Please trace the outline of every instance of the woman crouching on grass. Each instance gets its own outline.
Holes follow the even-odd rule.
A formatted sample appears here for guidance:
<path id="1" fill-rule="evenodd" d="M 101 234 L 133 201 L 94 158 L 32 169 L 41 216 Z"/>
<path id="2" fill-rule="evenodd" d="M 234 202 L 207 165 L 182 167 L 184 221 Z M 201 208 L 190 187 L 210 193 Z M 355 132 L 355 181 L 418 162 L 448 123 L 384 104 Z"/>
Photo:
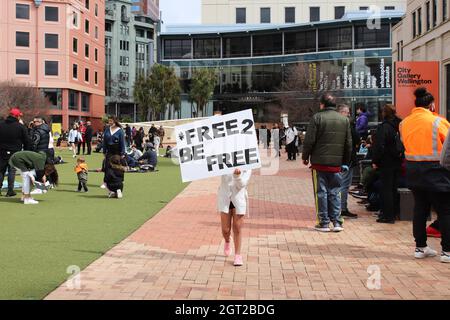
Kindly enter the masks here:
<path id="1" fill-rule="evenodd" d="M 225 241 L 224 252 L 225 257 L 231 255 L 231 230 L 233 230 L 233 234 L 235 253 L 234 266 L 243 266 L 243 259 L 241 255 L 242 232 L 242 228 L 244 221 L 244 217 L 247 211 L 247 187 L 251 174 L 251 170 L 245 170 L 243 171 L 236 169 L 233 174 L 222 176 L 218 194 L 218 209 L 221 214 L 221 219 L 222 233 Z"/>

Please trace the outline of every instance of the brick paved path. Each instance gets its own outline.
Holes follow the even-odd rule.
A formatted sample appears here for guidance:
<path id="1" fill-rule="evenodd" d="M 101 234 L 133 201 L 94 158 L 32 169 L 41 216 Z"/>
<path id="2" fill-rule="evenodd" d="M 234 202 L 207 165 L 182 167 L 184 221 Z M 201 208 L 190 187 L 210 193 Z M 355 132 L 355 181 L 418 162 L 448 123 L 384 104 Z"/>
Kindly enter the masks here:
<path id="1" fill-rule="evenodd" d="M 450 266 L 440 263 L 438 259 L 415 260 L 411 257 L 414 249 L 410 222 L 399 222 L 394 225 L 376 224 L 372 216 L 351 200 L 350 209 L 360 215 L 359 219 L 345 221 L 345 232 L 325 234 L 315 232 L 312 228 L 315 222 L 310 171 L 298 163 L 286 162 L 284 156 L 281 162 L 281 171 L 275 176 L 254 175 L 249 186 L 250 202 L 250 217 L 245 220 L 243 248 L 245 265 L 237 269 L 232 265 L 233 257 L 226 258 L 222 256 L 223 246 L 218 215 L 215 204 L 219 178 L 192 183 L 157 215 L 146 223 L 137 231 L 88 267 L 81 274 L 81 290 L 68 290 L 66 283 L 49 295 L 46 299 L 450 299 Z M 368 290 L 366 284 L 369 276 L 367 270 L 373 264 L 381 269 L 381 290 Z M 440 249 L 438 239 L 430 239 L 429 244 L 436 249 Z"/>

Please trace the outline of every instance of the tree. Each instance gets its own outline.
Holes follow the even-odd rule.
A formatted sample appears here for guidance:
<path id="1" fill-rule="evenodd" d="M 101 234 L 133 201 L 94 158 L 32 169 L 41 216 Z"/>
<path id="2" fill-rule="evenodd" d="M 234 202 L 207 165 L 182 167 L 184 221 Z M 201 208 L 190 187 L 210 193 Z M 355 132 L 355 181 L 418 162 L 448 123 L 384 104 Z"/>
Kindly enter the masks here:
<path id="1" fill-rule="evenodd" d="M 204 116 L 204 110 L 207 104 L 213 95 L 216 82 L 216 75 L 214 69 L 204 68 L 194 69 L 192 76 L 192 83 L 189 95 L 190 101 L 195 102 L 197 109 L 197 116 L 201 113 L 202 116 Z"/>
<path id="2" fill-rule="evenodd" d="M 158 64 L 155 64 L 152 68 L 149 76 L 140 76 L 136 82 L 134 88 L 134 94 L 135 100 L 138 104 L 142 114 L 144 115 L 147 121 L 154 120 L 161 114 L 166 112 L 168 107 L 173 106 L 178 106 L 180 103 L 180 99 L 181 89 L 179 80 L 173 68 Z M 172 117 L 172 107 L 169 110 L 169 117 Z"/>
<path id="3" fill-rule="evenodd" d="M 11 108 L 19 107 L 24 115 L 24 121 L 27 122 L 33 119 L 34 117 L 47 115 L 50 108 L 50 102 L 42 93 L 39 89 L 34 87 L 29 84 L 12 81 L 7 81 L 3 82 L 0 82 L 0 116 L 6 116 Z"/>

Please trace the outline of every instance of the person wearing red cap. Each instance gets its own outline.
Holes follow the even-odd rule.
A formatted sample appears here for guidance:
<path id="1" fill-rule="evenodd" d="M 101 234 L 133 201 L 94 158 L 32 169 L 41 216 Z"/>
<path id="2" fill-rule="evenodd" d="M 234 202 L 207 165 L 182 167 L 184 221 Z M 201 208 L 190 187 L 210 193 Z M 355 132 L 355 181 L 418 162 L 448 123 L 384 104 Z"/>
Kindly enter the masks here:
<path id="1" fill-rule="evenodd" d="M 6 171 L 8 169 L 8 191 L 6 195 L 8 198 L 17 195 L 14 191 L 15 171 L 16 170 L 9 165 L 9 160 L 13 154 L 24 149 L 25 150 L 29 150 L 31 146 L 26 127 L 18 121 L 23 115 L 19 108 L 14 108 L 10 110 L 9 115 L 5 120 L 0 121 L 0 195 L 1 193 L 1 188 Z"/>

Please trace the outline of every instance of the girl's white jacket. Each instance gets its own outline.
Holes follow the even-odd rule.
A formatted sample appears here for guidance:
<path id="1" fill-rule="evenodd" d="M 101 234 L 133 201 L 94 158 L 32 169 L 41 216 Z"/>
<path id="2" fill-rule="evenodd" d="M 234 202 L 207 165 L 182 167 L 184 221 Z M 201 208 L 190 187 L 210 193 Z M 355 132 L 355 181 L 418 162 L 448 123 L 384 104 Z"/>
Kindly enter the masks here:
<path id="1" fill-rule="evenodd" d="M 251 170 L 242 170 L 239 176 L 233 174 L 221 176 L 221 184 L 218 191 L 218 196 L 217 200 L 219 212 L 229 213 L 229 207 L 231 201 L 234 204 L 237 214 L 245 214 L 247 211 L 247 200 L 248 196 L 247 191 L 247 186 L 251 176 Z"/>

